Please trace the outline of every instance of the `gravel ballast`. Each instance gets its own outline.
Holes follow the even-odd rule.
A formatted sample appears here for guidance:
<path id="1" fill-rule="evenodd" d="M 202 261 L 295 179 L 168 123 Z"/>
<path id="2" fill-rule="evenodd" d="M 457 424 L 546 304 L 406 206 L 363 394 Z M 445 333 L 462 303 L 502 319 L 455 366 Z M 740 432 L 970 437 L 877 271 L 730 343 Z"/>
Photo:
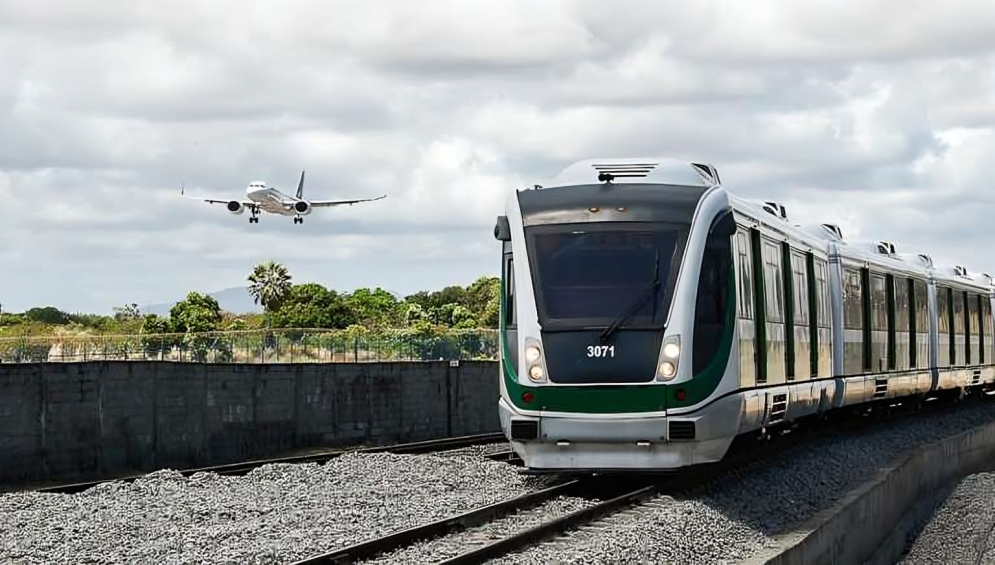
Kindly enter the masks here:
<path id="1" fill-rule="evenodd" d="M 398 530 L 444 518 L 542 488 L 542 483 L 519 475 L 515 467 L 478 457 L 398 454 L 346 454 L 325 464 L 278 464 L 263 466 L 240 478 L 201 472 L 187 478 L 172 470 L 157 471 L 132 483 L 109 482 L 75 495 L 25 492 L 0 495 L 0 563 L 49 563 L 153 563 L 160 565 L 179 563 L 246 564 L 285 563 L 351 545 Z"/>
<path id="2" fill-rule="evenodd" d="M 160 471 L 131 483 L 108 483 L 76 495 L 23 492 L 0 495 L 0 563 L 47 563 L 199 563 L 242 564 L 287 563 L 458 514 L 545 487 L 544 481 L 519 475 L 517 467 L 471 455 L 400 455 L 385 454 L 348 454 L 324 464 L 264 466 L 241 478 L 204 473 L 185 478 L 173 471 Z M 494 561 L 498 563 L 733 563 L 771 545 L 772 537 L 793 527 L 834 502 L 907 450 L 995 420 L 995 403 L 964 405 L 957 410 L 883 424 L 876 429 L 821 439 L 778 456 L 767 466 L 755 466 L 705 488 L 688 501 L 663 496 L 522 552 Z M 590 504 L 584 500 L 561 498 L 494 523 L 404 549 L 374 561 L 381 563 L 430 563 Z"/>
<path id="3" fill-rule="evenodd" d="M 521 532 L 566 515 L 594 505 L 596 501 L 582 498 L 562 496 L 553 499 L 535 508 L 523 510 L 492 522 L 406 547 L 364 562 L 363 565 L 379 565 L 402 564 L 419 565 L 432 563 L 458 556 L 508 536 Z"/>
<path id="4" fill-rule="evenodd" d="M 990 565 L 995 563 L 995 512 L 995 473 L 982 473 L 970 476 L 961 481 L 944 503 L 940 507 L 914 543 L 907 556 L 901 561 L 901 565 L 944 565 L 961 563 Z"/>
<path id="5" fill-rule="evenodd" d="M 818 511 L 828 508 L 852 489 L 872 477 L 877 470 L 911 449 L 995 421 L 995 403 L 963 405 L 953 412 L 927 414 L 918 418 L 880 424 L 874 429 L 821 439 L 782 454 L 765 466 L 759 466 L 709 486 L 687 501 L 661 495 L 650 503 L 615 514 L 584 528 L 489 563 L 494 564 L 664 563 L 675 564 L 715 564 L 734 563 L 752 556 L 762 549 L 774 547 L 773 537 L 799 525 Z"/>

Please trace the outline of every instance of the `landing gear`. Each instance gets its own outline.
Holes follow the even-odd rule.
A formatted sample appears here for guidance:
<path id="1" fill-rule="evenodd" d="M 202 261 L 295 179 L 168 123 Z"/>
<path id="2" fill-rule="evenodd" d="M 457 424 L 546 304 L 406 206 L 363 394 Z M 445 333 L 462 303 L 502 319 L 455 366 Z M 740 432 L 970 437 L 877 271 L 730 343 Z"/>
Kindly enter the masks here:
<path id="1" fill-rule="evenodd" d="M 258 209 L 254 208 L 253 206 L 250 210 L 251 215 L 249 219 L 249 223 L 259 223 L 258 213 Z"/>
<path id="2" fill-rule="evenodd" d="M 302 217 L 298 216 L 297 216 L 293 218 L 294 223 L 297 224 L 303 224 L 304 219 Z"/>

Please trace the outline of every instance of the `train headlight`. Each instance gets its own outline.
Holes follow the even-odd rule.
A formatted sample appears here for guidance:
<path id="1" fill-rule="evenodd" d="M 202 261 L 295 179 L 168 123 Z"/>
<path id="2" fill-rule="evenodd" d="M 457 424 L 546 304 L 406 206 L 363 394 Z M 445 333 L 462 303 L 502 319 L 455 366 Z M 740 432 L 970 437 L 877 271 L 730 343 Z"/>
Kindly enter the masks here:
<path id="1" fill-rule="evenodd" d="M 537 365 L 533 365 L 529 370 L 529 378 L 536 382 L 542 381 L 544 378 L 544 372 L 541 366 Z"/>
<path id="2" fill-rule="evenodd" d="M 538 339 L 531 337 L 525 337 L 524 357 L 525 365 L 529 379 L 535 383 L 543 383 L 547 380 L 545 372 L 545 362 L 541 345 Z"/>
<path id="3" fill-rule="evenodd" d="M 680 346 L 676 343 L 667 343 L 663 348 L 663 355 L 670 359 L 678 359 L 680 352 Z"/>
<path id="4" fill-rule="evenodd" d="M 658 367 L 656 373 L 656 380 L 667 381 L 674 379 L 677 375 L 680 359 L 680 355 L 682 351 L 680 335 L 671 335 L 664 338 L 658 362 Z"/>
<path id="5" fill-rule="evenodd" d="M 531 364 L 539 360 L 541 353 L 538 347 L 534 346 L 527 346 L 525 349 L 525 357 L 527 362 Z"/>

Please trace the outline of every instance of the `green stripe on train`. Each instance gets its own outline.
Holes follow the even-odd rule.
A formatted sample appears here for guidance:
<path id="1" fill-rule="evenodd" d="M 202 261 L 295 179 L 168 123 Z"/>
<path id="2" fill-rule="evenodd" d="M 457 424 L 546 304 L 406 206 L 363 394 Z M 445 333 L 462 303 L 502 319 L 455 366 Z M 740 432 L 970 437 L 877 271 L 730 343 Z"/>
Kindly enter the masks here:
<path id="1" fill-rule="evenodd" d="M 501 365 L 510 400 L 516 407 L 525 410 L 539 410 L 555 412 L 594 413 L 628 413 L 651 412 L 694 405 L 703 401 L 716 390 L 724 374 L 730 357 L 736 319 L 736 286 L 734 269 L 730 269 L 725 327 L 716 353 L 706 367 L 689 381 L 674 385 L 654 384 L 625 386 L 547 387 L 532 387 L 519 384 L 513 369 L 508 345 L 506 321 L 506 280 L 503 272 L 501 283 L 500 315 Z M 521 396 L 526 392 L 532 392 L 533 398 L 532 403 L 525 403 Z M 685 397 L 681 402 L 675 396 L 678 389 L 684 389 Z"/>

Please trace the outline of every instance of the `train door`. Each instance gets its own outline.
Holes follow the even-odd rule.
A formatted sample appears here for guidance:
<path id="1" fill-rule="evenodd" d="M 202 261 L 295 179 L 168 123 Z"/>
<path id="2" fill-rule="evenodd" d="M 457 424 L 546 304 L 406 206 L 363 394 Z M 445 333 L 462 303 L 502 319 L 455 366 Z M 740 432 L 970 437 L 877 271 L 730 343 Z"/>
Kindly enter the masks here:
<path id="1" fill-rule="evenodd" d="M 768 238 L 761 238 L 762 249 L 763 275 L 765 291 L 764 298 L 766 305 L 765 313 L 766 317 L 766 383 L 771 384 L 780 384 L 785 382 L 787 352 L 786 348 L 788 337 L 786 332 L 785 295 L 782 272 L 784 268 L 781 246 Z"/>
<path id="2" fill-rule="evenodd" d="M 764 379 L 758 372 L 758 340 L 762 347 L 762 334 L 758 334 L 755 320 L 756 298 L 755 286 L 756 282 L 751 241 L 746 230 L 740 226 L 735 236 L 737 285 L 737 319 L 739 342 L 740 372 L 740 387 L 751 388 Z"/>
<path id="3" fill-rule="evenodd" d="M 813 376 L 825 378 L 833 375 L 833 343 L 831 306 L 829 289 L 830 283 L 829 266 L 825 259 L 813 257 L 810 252 L 811 271 L 814 282 L 811 289 L 813 293 L 811 318 L 814 329 L 812 333 L 813 363 Z"/>
<path id="4" fill-rule="evenodd" d="M 813 343 L 810 310 L 812 294 L 810 292 L 810 277 L 808 263 L 805 255 L 800 252 L 792 250 L 789 255 L 790 267 L 791 298 L 790 303 L 791 307 L 792 337 L 791 359 L 792 379 L 806 379 L 814 376 L 812 357 Z"/>

